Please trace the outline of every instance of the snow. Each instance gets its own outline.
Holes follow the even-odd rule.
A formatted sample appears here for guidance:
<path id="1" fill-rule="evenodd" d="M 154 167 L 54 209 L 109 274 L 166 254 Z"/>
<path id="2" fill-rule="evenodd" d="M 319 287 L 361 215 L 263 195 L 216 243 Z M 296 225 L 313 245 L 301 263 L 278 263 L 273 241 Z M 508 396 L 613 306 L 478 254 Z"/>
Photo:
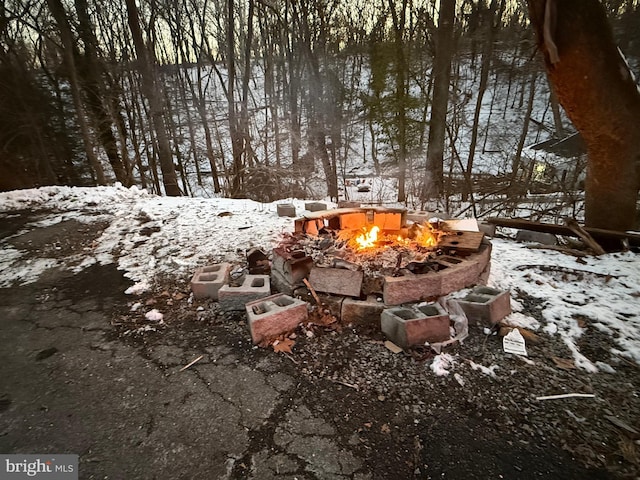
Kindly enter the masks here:
<path id="1" fill-rule="evenodd" d="M 442 353 L 435 356 L 430 366 L 430 368 L 436 376 L 448 376 L 450 372 L 453 368 L 456 362 L 456 358 L 449 354 L 445 353 Z"/>
<path id="2" fill-rule="evenodd" d="M 294 203 L 298 217 L 304 213 L 304 200 L 286 199 L 271 203 L 261 203 L 249 200 L 214 198 L 170 198 L 151 195 L 143 190 L 116 185 L 112 187 L 48 187 L 0 193 L 0 212 L 5 218 L 19 214 L 19 210 L 29 210 L 36 220 L 0 243 L 0 288 L 32 283 L 51 267 L 64 268 L 77 272 L 94 264 L 115 264 L 134 284 L 126 293 L 136 296 L 153 288 L 156 280 L 163 277 L 188 282 L 195 268 L 222 261 L 240 263 L 249 248 L 258 247 L 267 252 L 280 241 L 284 233 L 293 231 L 294 219 L 277 216 L 277 203 Z M 577 366 L 588 371 L 614 372 L 613 368 L 600 362 L 594 363 L 581 353 L 577 345 L 587 326 L 611 337 L 614 346 L 612 353 L 640 364 L 640 256 L 631 252 L 609 254 L 598 257 L 586 257 L 581 264 L 574 257 L 553 251 L 532 249 L 507 239 L 494 239 L 489 285 L 499 289 L 508 289 L 521 300 L 512 302 L 514 312 L 505 320 L 512 325 L 559 336 L 572 352 Z M 19 250 L 7 241 L 28 231 L 69 220 L 86 224 L 104 222 L 108 225 L 90 248 L 80 254 L 62 258 L 48 257 L 46 252 Z M 441 353 L 430 367 L 437 375 L 446 375 L 455 359 Z M 534 299 L 541 313 L 534 319 L 522 305 L 522 297 Z"/>
<path id="3" fill-rule="evenodd" d="M 145 317 L 148 321 L 162 323 L 163 321 L 164 315 L 156 309 L 151 310 L 145 314 Z"/>

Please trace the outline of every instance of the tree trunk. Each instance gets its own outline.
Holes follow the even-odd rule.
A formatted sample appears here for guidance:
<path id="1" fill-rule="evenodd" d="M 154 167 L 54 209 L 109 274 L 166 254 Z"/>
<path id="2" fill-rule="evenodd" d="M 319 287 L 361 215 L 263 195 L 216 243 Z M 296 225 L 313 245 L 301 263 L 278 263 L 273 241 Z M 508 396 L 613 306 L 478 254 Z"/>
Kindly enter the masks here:
<path id="1" fill-rule="evenodd" d="M 155 57 L 150 49 L 145 46 L 141 30 L 138 11 L 134 0 L 125 0 L 127 8 L 129 26 L 135 48 L 142 79 L 142 88 L 149 103 L 150 115 L 157 142 L 157 150 L 166 196 L 180 196 L 181 192 L 178 183 L 173 161 L 170 144 L 164 119 L 165 111 L 160 83 L 156 82 L 153 68 Z"/>
<path id="2" fill-rule="evenodd" d="M 448 104 L 451 63 L 454 48 L 453 43 L 453 29 L 455 17 L 455 0 L 442 0 L 439 15 L 439 24 L 436 36 L 436 49 L 434 63 L 434 80 L 427 152 L 426 176 L 424 183 L 424 199 L 441 197 L 443 193 L 443 162 L 447 112 Z"/>
<path id="3" fill-rule="evenodd" d="M 60 0 L 47 0 L 47 3 L 55 19 L 59 29 L 63 46 L 63 57 L 68 70 L 70 87 L 79 125 L 83 140 L 86 156 L 96 175 L 97 183 L 101 185 L 106 185 L 106 180 L 102 166 L 95 154 L 91 138 L 91 134 L 88 123 L 85 117 L 84 107 L 82 102 L 78 76 L 73 51 L 75 44 L 73 39 L 71 30 L 64 7 Z"/>
<path id="4" fill-rule="evenodd" d="M 489 73 L 493 51 L 493 17 L 497 8 L 496 0 L 492 0 L 488 11 L 483 13 L 484 19 L 486 36 L 482 51 L 482 58 L 479 88 L 474 113 L 472 131 L 466 168 L 467 175 L 471 177 L 473 173 L 473 167 L 478 135 L 480 113 L 482 109 L 482 104 L 488 81 Z M 463 195 L 463 200 L 466 200 L 468 194 L 473 192 L 466 191 Z"/>
<path id="5" fill-rule="evenodd" d="M 405 190 L 406 178 L 407 155 L 408 151 L 407 146 L 407 85 L 408 67 L 405 55 L 403 37 L 406 20 L 406 14 L 407 0 L 402 0 L 400 15 L 396 13 L 394 0 L 389 0 L 389 6 L 392 14 L 394 31 L 395 63 L 395 93 L 398 152 L 397 156 L 398 172 L 398 192 L 397 201 L 403 204 L 406 200 L 406 194 Z"/>
<path id="6" fill-rule="evenodd" d="M 97 134 L 117 180 L 125 186 L 130 186 L 130 180 L 127 169 L 120 156 L 118 144 L 112 128 L 113 124 L 108 107 L 105 103 L 108 99 L 110 94 L 106 90 L 105 84 L 102 80 L 96 51 L 97 41 L 89 14 L 86 0 L 75 0 L 76 9 L 78 17 L 79 35 L 84 45 L 84 55 L 80 55 L 78 49 L 74 47 L 72 51 L 79 67 L 79 74 L 85 95 L 87 105 L 94 119 L 94 123 Z"/>
<path id="7" fill-rule="evenodd" d="M 626 62 L 617 48 L 603 6 L 596 0 L 528 0 L 531 22 L 536 31 L 551 82 L 565 111 L 580 132 L 587 146 L 588 162 L 585 190 L 585 222 L 587 226 L 623 231 L 634 227 L 640 176 L 640 95 Z"/>
<path id="8" fill-rule="evenodd" d="M 227 69 L 228 73 L 227 88 L 228 114 L 229 126 L 232 149 L 232 174 L 231 195 L 234 199 L 242 196 L 242 191 L 243 163 L 242 159 L 243 151 L 243 143 L 242 132 L 239 127 L 237 109 L 235 103 L 235 83 L 236 79 L 235 60 L 235 28 L 234 24 L 235 12 L 234 14 L 235 4 L 234 0 L 227 0 L 228 13 L 227 20 Z"/>

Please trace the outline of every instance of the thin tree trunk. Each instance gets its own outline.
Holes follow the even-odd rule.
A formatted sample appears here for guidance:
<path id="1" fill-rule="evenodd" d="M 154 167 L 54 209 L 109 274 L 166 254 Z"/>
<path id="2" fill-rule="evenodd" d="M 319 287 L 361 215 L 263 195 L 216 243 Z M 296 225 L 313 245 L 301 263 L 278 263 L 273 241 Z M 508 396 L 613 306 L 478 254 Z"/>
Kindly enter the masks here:
<path id="1" fill-rule="evenodd" d="M 455 0 L 442 0 L 439 15 L 439 25 L 436 34 L 436 50 L 434 62 L 434 80 L 427 152 L 426 176 L 424 182 L 424 190 L 423 199 L 432 198 L 440 198 L 443 193 L 443 162 L 445 137 L 451 67 L 451 61 L 454 49 L 453 42 L 453 29 L 455 18 Z"/>
<path id="2" fill-rule="evenodd" d="M 522 152 L 526 141 L 529 127 L 531 114 L 535 97 L 535 85 L 537 77 L 537 71 L 534 70 L 531 75 L 530 88 L 525 116 L 524 118 L 522 131 L 518 143 L 516 151 L 514 155 L 510 184 L 510 188 L 512 188 L 516 185 L 518 177 L 518 172 L 520 168 Z"/>
<path id="3" fill-rule="evenodd" d="M 396 70 L 395 74 L 396 88 L 395 92 L 396 100 L 396 120 L 398 131 L 398 153 L 397 157 L 398 171 L 398 192 L 397 201 L 401 203 L 406 202 L 406 193 L 405 189 L 406 179 L 407 155 L 407 115 L 406 111 L 407 105 L 406 76 L 408 68 L 404 50 L 403 39 L 406 18 L 405 17 L 407 0 L 402 1 L 400 17 L 396 13 L 394 0 L 389 0 L 389 6 L 393 17 L 394 31 L 395 50 L 396 55 L 395 64 Z"/>
<path id="4" fill-rule="evenodd" d="M 234 23 L 235 13 L 235 0 L 227 0 L 227 73 L 228 71 L 227 87 L 228 118 L 232 149 L 232 173 L 231 196 L 236 198 L 241 196 L 243 188 L 242 184 L 243 170 L 243 144 L 242 133 L 239 127 L 238 120 L 237 110 L 235 102 L 235 83 L 236 79 L 235 58 L 235 27 Z"/>
<path id="5" fill-rule="evenodd" d="M 79 33 L 84 45 L 84 55 L 80 55 L 75 45 L 72 51 L 77 63 L 83 67 L 79 71 L 80 77 L 88 107 L 93 116 L 98 137 L 104 149 L 117 181 L 126 186 L 130 186 L 130 180 L 127 174 L 127 168 L 121 159 L 117 140 L 112 130 L 113 124 L 108 108 L 104 102 L 109 102 L 109 95 L 101 78 L 96 49 L 97 41 L 94 32 L 94 28 L 90 19 L 86 0 L 75 0 L 76 9 L 78 17 Z"/>
<path id="6" fill-rule="evenodd" d="M 125 0 L 127 8 L 129 26 L 138 59 L 138 64 L 141 74 L 143 91 L 149 103 L 151 121 L 152 121 L 158 149 L 158 155 L 166 196 L 180 196 L 181 192 L 179 188 L 171 151 L 171 147 L 167 132 L 164 118 L 165 110 L 161 91 L 162 87 L 160 83 L 156 81 L 156 75 L 154 71 L 155 55 L 145 44 L 140 26 L 138 11 L 134 0 Z"/>
<path id="7" fill-rule="evenodd" d="M 492 0 L 489 10 L 485 15 L 486 29 L 486 37 L 484 43 L 482 54 L 481 74 L 473 120 L 472 133 L 470 141 L 466 170 L 468 175 L 472 177 L 478 134 L 480 113 L 482 109 L 482 105 L 487 86 L 493 50 L 493 32 L 492 19 L 497 7 L 495 0 Z M 470 192 L 466 192 L 463 196 L 465 199 Z"/>
<path id="8" fill-rule="evenodd" d="M 103 169 L 94 151 L 93 143 L 89 126 L 85 116 L 84 108 L 81 97 L 80 85 L 73 53 L 75 46 L 71 30 L 64 7 L 61 0 L 47 0 L 47 4 L 58 25 L 63 45 L 62 53 L 68 70 L 71 92 L 78 123 L 80 128 L 86 155 L 95 174 L 98 185 L 106 185 L 106 180 Z"/>
<path id="9" fill-rule="evenodd" d="M 560 107 L 557 95 L 556 94 L 553 86 L 550 81 L 549 84 L 550 96 L 549 100 L 553 116 L 554 123 L 555 133 L 556 138 L 563 138 L 565 135 L 565 131 L 562 123 L 562 119 L 560 111 Z"/>

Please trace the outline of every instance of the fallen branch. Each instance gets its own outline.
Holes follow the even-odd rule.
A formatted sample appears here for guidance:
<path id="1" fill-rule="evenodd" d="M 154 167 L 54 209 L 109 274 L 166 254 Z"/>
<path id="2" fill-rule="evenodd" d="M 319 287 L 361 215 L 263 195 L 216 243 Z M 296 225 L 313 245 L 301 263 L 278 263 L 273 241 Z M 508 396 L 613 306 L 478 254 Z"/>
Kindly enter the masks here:
<path id="1" fill-rule="evenodd" d="M 596 394 L 567 393 L 569 394 L 562 394 L 536 397 L 536 400 L 541 401 L 545 400 L 549 400 L 569 398 L 594 398 Z"/>
<path id="2" fill-rule="evenodd" d="M 203 355 L 200 356 L 179 370 L 181 372 L 187 369 L 199 361 L 205 356 Z"/>
<path id="3" fill-rule="evenodd" d="M 604 255 L 606 252 L 599 243 L 595 241 L 591 235 L 573 219 L 567 218 L 565 222 L 568 228 L 578 236 L 583 242 L 586 245 L 593 251 L 595 255 Z"/>
<path id="4" fill-rule="evenodd" d="M 530 220 L 498 217 L 486 218 L 487 222 L 496 226 L 542 232 L 566 236 L 579 236 L 566 225 L 562 225 L 529 221 Z M 640 233 L 636 232 L 623 232 L 597 228 L 589 227 L 584 227 L 585 231 L 600 238 L 615 239 L 623 240 L 628 239 L 630 245 L 640 246 Z"/>

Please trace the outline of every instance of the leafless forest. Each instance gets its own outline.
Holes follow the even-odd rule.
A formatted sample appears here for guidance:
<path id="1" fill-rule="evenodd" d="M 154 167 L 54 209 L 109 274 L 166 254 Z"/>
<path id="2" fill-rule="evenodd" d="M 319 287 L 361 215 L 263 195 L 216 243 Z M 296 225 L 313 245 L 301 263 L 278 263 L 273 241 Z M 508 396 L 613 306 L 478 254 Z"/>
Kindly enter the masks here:
<path id="1" fill-rule="evenodd" d="M 585 150 L 552 91 L 529 21 L 525 1 L 388 0 L 190 0 L 174 1 L 10 0 L 0 3 L 0 190 L 47 185 L 97 185 L 118 182 L 141 187 L 157 194 L 244 197 L 265 201 L 295 196 L 346 199 L 345 185 L 358 177 L 369 176 L 390 179 L 397 202 L 423 207 L 429 198 L 460 199 L 479 215 L 495 208 L 488 200 L 498 195 L 516 205 L 530 194 L 562 193 L 552 203 L 570 204 L 580 197 L 586 161 Z M 640 3 L 635 0 L 608 0 L 603 2 L 616 41 L 636 74 L 640 57 Z M 527 148 L 540 143 L 540 151 Z"/>

